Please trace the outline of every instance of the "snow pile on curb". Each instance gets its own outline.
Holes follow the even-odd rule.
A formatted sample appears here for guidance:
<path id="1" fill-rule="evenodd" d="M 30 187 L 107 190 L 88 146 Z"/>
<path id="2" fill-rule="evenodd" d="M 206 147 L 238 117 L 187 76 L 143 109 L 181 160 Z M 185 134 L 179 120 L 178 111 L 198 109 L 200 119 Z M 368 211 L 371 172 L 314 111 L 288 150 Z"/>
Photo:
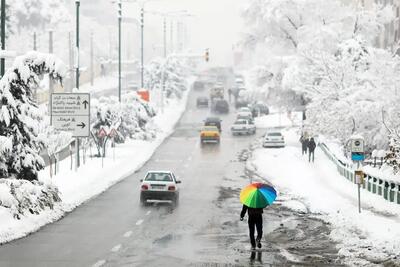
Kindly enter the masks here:
<path id="1" fill-rule="evenodd" d="M 56 221 L 69 212 L 86 201 L 105 191 L 111 186 L 133 173 L 142 166 L 152 155 L 157 148 L 173 131 L 176 124 L 179 120 L 186 108 L 187 99 L 190 91 L 186 90 L 183 94 L 181 99 L 175 98 L 169 100 L 165 107 L 164 112 L 156 115 L 149 123 L 153 124 L 158 130 L 156 138 L 150 141 L 142 140 L 129 140 L 125 143 L 117 146 L 115 149 L 115 161 L 113 154 L 113 149 L 109 148 L 102 169 L 102 158 L 97 158 L 87 159 L 86 164 L 82 166 L 77 172 L 69 170 L 71 163 L 69 157 L 60 162 L 59 173 L 56 177 L 50 178 L 48 167 L 39 173 L 39 180 L 38 184 L 42 186 L 34 189 L 38 191 L 44 188 L 58 188 L 62 201 L 60 202 L 54 202 L 54 206 L 50 209 L 45 207 L 39 214 L 24 213 L 19 220 L 15 220 L 10 208 L 0 207 L 0 243 L 4 243 L 24 236 L 37 230 L 41 227 L 49 223 Z M 7 202 L 13 201 L 7 193 L 3 195 L 8 195 Z M 188 80 L 188 89 L 192 81 Z M 56 195 L 48 194 L 56 199 Z"/>
<path id="2" fill-rule="evenodd" d="M 399 253 L 400 249 L 400 230 L 398 226 L 400 222 L 400 211 L 398 205 L 386 201 L 381 197 L 362 191 L 362 214 L 358 213 L 357 191 L 356 186 L 341 177 L 333 163 L 325 156 L 323 152 L 317 149 L 315 163 L 309 163 L 307 157 L 302 157 L 300 146 L 288 146 L 280 150 L 263 149 L 255 150 L 249 165 L 254 166 L 256 171 L 276 186 L 279 191 L 288 193 L 295 199 L 301 198 L 309 211 L 319 217 L 332 224 L 334 228 L 331 234 L 332 238 L 339 241 L 340 253 L 353 260 L 348 264 L 368 264 L 372 262 L 382 262 Z M 298 136 L 293 131 L 285 132 L 285 139 L 290 141 L 290 145 L 298 140 Z M 364 260 L 368 257 L 368 261 Z"/>

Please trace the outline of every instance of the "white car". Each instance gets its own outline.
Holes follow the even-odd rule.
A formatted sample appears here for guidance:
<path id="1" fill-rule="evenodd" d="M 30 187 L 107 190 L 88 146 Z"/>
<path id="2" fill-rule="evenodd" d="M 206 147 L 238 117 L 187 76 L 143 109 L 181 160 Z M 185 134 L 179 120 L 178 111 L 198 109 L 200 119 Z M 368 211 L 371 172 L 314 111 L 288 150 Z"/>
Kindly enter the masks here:
<path id="1" fill-rule="evenodd" d="M 242 119 L 238 119 L 231 127 L 231 131 L 233 135 L 240 134 L 255 134 L 256 132 L 256 127 L 253 121 L 251 120 Z"/>
<path id="2" fill-rule="evenodd" d="M 252 115 L 252 113 L 250 109 L 246 107 L 244 107 L 240 108 L 237 112 L 237 118 L 241 117 L 242 118 L 248 117 L 250 118 L 254 117 Z"/>
<path id="3" fill-rule="evenodd" d="M 263 147 L 266 148 L 274 148 L 285 147 L 285 142 L 284 137 L 281 132 L 277 131 L 270 131 L 265 134 L 263 142 Z"/>
<path id="4" fill-rule="evenodd" d="M 179 189 L 178 184 L 182 183 L 180 182 L 172 172 L 168 171 L 149 171 L 141 182 L 141 187 L 140 200 L 143 205 L 149 200 L 167 200 L 171 201 L 175 206 L 179 200 Z"/>

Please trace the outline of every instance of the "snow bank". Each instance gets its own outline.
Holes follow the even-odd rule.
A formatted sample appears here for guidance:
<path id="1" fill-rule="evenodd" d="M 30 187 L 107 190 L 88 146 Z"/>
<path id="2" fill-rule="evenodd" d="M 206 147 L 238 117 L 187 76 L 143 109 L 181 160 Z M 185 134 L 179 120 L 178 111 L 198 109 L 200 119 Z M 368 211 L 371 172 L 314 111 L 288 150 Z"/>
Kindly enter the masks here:
<path id="1" fill-rule="evenodd" d="M 61 218 L 65 214 L 89 199 L 107 190 L 109 187 L 133 173 L 145 163 L 152 155 L 156 149 L 173 131 L 176 124 L 185 110 L 189 91 L 185 91 L 182 99 L 170 99 L 165 107 L 164 112 L 153 117 L 153 124 L 158 127 L 159 131 L 156 138 L 152 141 L 134 140 L 127 141 L 125 144 L 119 145 L 115 148 L 115 161 L 113 158 L 113 150 L 109 148 L 102 168 L 101 158 L 97 158 L 87 159 L 86 164 L 81 167 L 77 172 L 69 170 L 71 163 L 69 157 L 60 163 L 59 174 L 51 180 L 48 167 L 39 173 L 39 183 L 52 188 L 58 188 L 62 201 L 54 204 L 53 209 L 45 209 L 39 215 L 27 214 L 22 215 L 20 220 L 15 220 L 10 209 L 0 205 L 0 243 L 4 243 L 25 236 L 30 233 L 35 231 L 46 224 L 53 222 Z M 13 203 L 13 198 L 6 192 L 10 190 L 5 189 L 0 186 L 0 195 L 4 195 L 4 203 Z"/>
<path id="2" fill-rule="evenodd" d="M 257 117 L 255 119 L 255 123 L 257 128 L 266 128 L 285 127 L 290 127 L 302 124 L 301 123 L 302 113 L 298 112 L 292 112 L 291 114 L 283 113 L 271 113 L 273 114 Z"/>
<path id="3" fill-rule="evenodd" d="M 383 260 L 392 255 L 397 255 L 400 250 L 400 210 L 398 205 L 385 201 L 382 197 L 363 191 L 361 195 L 362 203 L 362 213 L 358 214 L 357 189 L 356 185 L 350 183 L 337 172 L 336 167 L 324 154 L 321 150 L 316 149 L 316 160 L 314 164 L 308 162 L 308 158 L 302 157 L 300 147 L 290 145 L 283 149 L 259 149 L 254 151 L 252 160 L 248 164 L 255 167 L 256 171 L 275 185 L 279 191 L 288 192 L 295 199 L 303 199 L 309 211 L 316 214 L 333 225 L 334 229 L 331 234 L 332 238 L 339 241 L 340 253 L 354 259 L 366 254 L 373 259 Z M 299 137 L 292 130 L 284 133 L 288 144 L 295 144 Z M 289 207 L 302 208 L 289 202 Z"/>

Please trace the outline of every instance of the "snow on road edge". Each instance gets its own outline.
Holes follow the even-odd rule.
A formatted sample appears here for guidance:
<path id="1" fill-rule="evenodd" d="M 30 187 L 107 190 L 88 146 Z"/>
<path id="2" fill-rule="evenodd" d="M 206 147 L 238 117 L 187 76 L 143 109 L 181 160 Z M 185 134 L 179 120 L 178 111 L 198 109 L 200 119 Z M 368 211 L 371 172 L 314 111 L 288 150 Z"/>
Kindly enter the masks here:
<path id="1" fill-rule="evenodd" d="M 166 106 L 163 113 L 159 113 L 153 118 L 153 122 L 159 127 L 160 131 L 155 140 L 150 141 L 134 140 L 127 141 L 126 143 L 118 146 L 115 151 L 116 158 L 113 161 L 113 153 L 110 148 L 107 157 L 104 161 L 104 168 L 101 168 L 101 159 L 97 158 L 87 159 L 87 163 L 80 168 L 78 173 L 69 170 L 70 166 L 70 161 L 69 157 L 60 163 L 60 167 L 61 173 L 50 180 L 48 167 L 39 173 L 39 180 L 55 184 L 59 188 L 61 195 L 63 201 L 55 206 L 53 210 L 46 210 L 38 215 L 27 214 L 20 220 L 15 220 L 9 210 L 0 206 L 0 245 L 22 237 L 37 231 L 42 227 L 58 220 L 85 202 L 97 196 L 115 184 L 132 174 L 139 169 L 149 160 L 156 150 L 173 132 L 176 125 L 185 111 L 192 81 L 188 82 L 188 88 L 180 100 L 170 100 Z"/>

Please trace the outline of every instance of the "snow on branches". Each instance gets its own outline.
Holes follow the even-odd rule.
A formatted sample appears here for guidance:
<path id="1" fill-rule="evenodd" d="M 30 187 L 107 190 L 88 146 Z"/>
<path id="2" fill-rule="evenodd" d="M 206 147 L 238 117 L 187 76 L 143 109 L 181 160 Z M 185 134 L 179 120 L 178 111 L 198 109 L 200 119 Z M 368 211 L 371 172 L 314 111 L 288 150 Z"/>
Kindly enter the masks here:
<path id="1" fill-rule="evenodd" d="M 0 177 L 15 177 L 19 179 L 33 180 L 37 180 L 37 172 L 44 167 L 43 159 L 39 156 L 39 151 L 43 144 L 38 136 L 39 132 L 39 123 L 43 120 L 43 116 L 41 112 L 33 101 L 32 96 L 32 89 L 38 85 L 41 79 L 44 74 L 49 74 L 52 79 L 61 81 L 65 71 L 64 65 L 52 55 L 32 52 L 16 59 L 13 65 L 5 74 L 0 82 L 0 96 L 1 100 L 0 119 Z"/>

